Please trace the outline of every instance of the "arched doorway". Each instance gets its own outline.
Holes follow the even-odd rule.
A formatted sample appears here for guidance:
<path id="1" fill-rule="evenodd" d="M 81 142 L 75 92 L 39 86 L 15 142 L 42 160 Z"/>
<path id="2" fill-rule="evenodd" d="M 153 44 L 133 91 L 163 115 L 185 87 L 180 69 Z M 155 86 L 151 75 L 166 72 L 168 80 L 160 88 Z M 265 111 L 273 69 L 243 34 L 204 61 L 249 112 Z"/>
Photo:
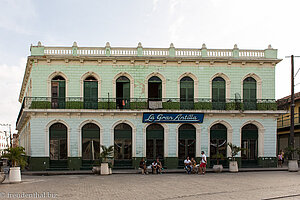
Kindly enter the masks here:
<path id="1" fill-rule="evenodd" d="M 256 110 L 256 93 L 257 95 L 256 86 L 256 80 L 254 78 L 250 77 L 249 77 L 245 79 L 244 78 L 243 85 L 243 97 L 244 109 L 247 110 Z"/>
<path id="2" fill-rule="evenodd" d="M 57 75 L 59 76 L 55 76 L 51 81 L 51 108 L 56 109 L 61 109 L 65 108 L 65 104 L 66 88 L 65 79 L 61 76 Z"/>
<path id="3" fill-rule="evenodd" d="M 242 166 L 245 167 L 250 166 L 248 167 L 257 166 L 258 150 L 258 128 L 253 124 L 246 124 L 242 129 L 241 147 L 245 149 L 246 150 L 242 150 L 241 154 L 242 162 Z"/>
<path id="4" fill-rule="evenodd" d="M 88 76 L 84 81 L 84 108 L 87 109 L 98 109 L 98 83 L 97 79 L 93 76 Z"/>
<path id="5" fill-rule="evenodd" d="M 132 168 L 132 130 L 131 126 L 125 123 L 122 123 L 117 125 L 114 129 L 114 167 L 117 168 Z"/>
<path id="6" fill-rule="evenodd" d="M 89 124 L 85 124 L 82 128 L 82 167 L 85 168 L 90 168 L 94 165 L 99 163 L 100 147 L 100 129 L 97 125 L 92 123 L 87 123 Z"/>
<path id="7" fill-rule="evenodd" d="M 212 166 L 217 163 L 217 157 L 219 157 L 219 162 L 219 163 L 223 165 L 227 165 L 227 128 L 222 124 L 218 123 L 218 124 L 213 125 L 210 130 L 210 162 L 211 166 Z M 221 156 L 222 158 L 221 160 L 220 158 Z"/>
<path id="8" fill-rule="evenodd" d="M 184 76 L 180 81 L 180 108 L 183 109 L 193 109 L 194 107 L 194 80 L 191 78 L 187 76 Z"/>
<path id="9" fill-rule="evenodd" d="M 150 162 L 151 162 L 157 158 L 159 158 L 161 161 L 164 157 L 164 128 L 159 124 L 150 124 L 146 129 L 146 157 L 149 163 Z"/>
<path id="10" fill-rule="evenodd" d="M 224 79 L 220 77 L 217 77 L 213 79 L 212 84 L 212 101 L 213 109 L 218 110 L 225 110 L 226 102 L 226 84 Z"/>
<path id="11" fill-rule="evenodd" d="M 56 123 L 52 125 L 51 125 L 49 129 L 49 150 L 50 168 L 57 168 L 55 169 L 67 168 L 68 166 L 67 160 L 68 156 L 67 152 L 67 128 L 64 124 L 60 123 Z"/>
<path id="12" fill-rule="evenodd" d="M 116 81 L 116 98 L 117 108 L 122 109 L 130 108 L 130 81 L 127 77 L 123 76 L 120 76 Z"/>
<path id="13" fill-rule="evenodd" d="M 178 132 L 178 161 L 179 166 L 182 166 L 184 160 L 188 155 L 191 159 L 193 156 L 196 160 L 195 156 L 196 154 L 196 129 L 193 125 L 189 124 L 184 124 L 180 126 Z"/>

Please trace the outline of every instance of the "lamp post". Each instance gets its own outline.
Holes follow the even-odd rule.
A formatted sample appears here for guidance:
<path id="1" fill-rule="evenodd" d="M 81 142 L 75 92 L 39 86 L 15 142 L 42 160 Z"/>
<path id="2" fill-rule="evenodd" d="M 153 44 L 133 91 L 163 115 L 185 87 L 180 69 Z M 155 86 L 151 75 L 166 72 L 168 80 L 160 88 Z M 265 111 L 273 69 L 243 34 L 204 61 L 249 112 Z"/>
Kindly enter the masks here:
<path id="1" fill-rule="evenodd" d="M 12 143 L 11 132 L 11 124 L 4 124 L 0 123 L 0 126 L 5 126 L 9 128 L 9 133 L 10 145 L 8 146 L 12 147 Z M 6 134 L 5 133 L 5 135 L 6 135 Z"/>

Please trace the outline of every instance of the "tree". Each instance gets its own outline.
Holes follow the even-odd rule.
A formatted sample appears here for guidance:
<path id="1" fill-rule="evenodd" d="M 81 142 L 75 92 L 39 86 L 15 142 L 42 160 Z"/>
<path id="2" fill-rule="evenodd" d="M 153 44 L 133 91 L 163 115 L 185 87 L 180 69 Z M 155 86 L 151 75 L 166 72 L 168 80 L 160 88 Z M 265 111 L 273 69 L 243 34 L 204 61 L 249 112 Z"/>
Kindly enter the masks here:
<path id="1" fill-rule="evenodd" d="M 101 145 L 102 151 L 100 154 L 101 162 L 108 162 L 108 159 L 113 157 L 114 147 L 113 145 L 112 145 L 108 147 L 104 146 L 106 145 Z"/>
<path id="2" fill-rule="evenodd" d="M 4 154 L 1 156 L 4 158 L 8 158 L 12 165 L 12 167 L 16 167 L 19 166 L 23 169 L 27 163 L 25 159 L 26 154 L 25 151 L 24 147 L 19 146 L 17 147 L 11 147 L 7 149 L 4 150 Z"/>
<path id="3" fill-rule="evenodd" d="M 239 147 L 231 143 L 228 143 L 229 148 L 230 146 L 231 152 L 231 157 L 234 162 L 235 160 L 235 156 L 238 155 L 239 152 L 243 150 L 247 150 L 246 149 Z"/>

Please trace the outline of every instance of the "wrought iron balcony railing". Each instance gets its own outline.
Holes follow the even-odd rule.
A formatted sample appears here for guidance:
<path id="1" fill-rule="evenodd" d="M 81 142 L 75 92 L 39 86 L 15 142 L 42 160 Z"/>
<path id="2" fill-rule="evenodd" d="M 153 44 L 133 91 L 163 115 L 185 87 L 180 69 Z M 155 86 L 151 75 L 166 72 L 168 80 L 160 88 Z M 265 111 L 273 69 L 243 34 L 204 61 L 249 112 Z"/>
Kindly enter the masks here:
<path id="1" fill-rule="evenodd" d="M 176 98 L 161 98 L 157 99 L 137 98 L 94 98 L 72 97 L 59 98 L 43 97 L 25 97 L 24 102 L 24 108 L 29 109 L 131 109 L 135 110 L 148 109 L 154 110 L 158 109 L 173 110 L 277 110 L 276 100 L 272 99 L 259 99 L 246 101 L 241 99 L 227 99 L 223 101 L 218 101 L 213 99 L 207 98 L 184 99 Z"/>

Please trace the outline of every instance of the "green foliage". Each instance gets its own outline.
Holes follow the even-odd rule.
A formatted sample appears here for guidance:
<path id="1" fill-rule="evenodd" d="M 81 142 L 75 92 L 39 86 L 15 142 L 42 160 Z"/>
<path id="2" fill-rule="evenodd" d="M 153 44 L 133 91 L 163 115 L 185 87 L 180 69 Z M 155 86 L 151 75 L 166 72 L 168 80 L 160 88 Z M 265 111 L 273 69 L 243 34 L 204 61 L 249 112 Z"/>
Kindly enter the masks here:
<path id="1" fill-rule="evenodd" d="M 108 159 L 113 157 L 114 150 L 114 146 L 112 145 L 108 147 L 104 146 L 106 145 L 101 145 L 102 151 L 100 154 L 101 161 L 104 162 L 108 162 Z"/>
<path id="2" fill-rule="evenodd" d="M 231 103 L 226 103 L 226 110 L 235 110 L 236 104 L 233 102 L 229 102 Z"/>
<path id="3" fill-rule="evenodd" d="M 257 110 L 277 110 L 277 104 L 274 102 L 270 103 L 257 103 Z"/>
<path id="4" fill-rule="evenodd" d="M 247 150 L 246 149 L 239 147 L 231 143 L 228 143 L 229 148 L 230 146 L 231 152 L 231 157 L 234 162 L 235 160 L 235 156 L 238 155 L 239 152 L 243 150 Z"/>
<path id="5" fill-rule="evenodd" d="M 212 103 L 210 102 L 195 102 L 194 105 L 194 109 L 197 110 L 212 110 Z"/>
<path id="6" fill-rule="evenodd" d="M 162 103 L 163 109 L 178 110 L 180 109 L 180 103 L 178 102 L 164 102 Z"/>
<path id="7" fill-rule="evenodd" d="M 30 109 L 50 109 L 51 107 L 51 102 L 47 101 L 33 101 L 31 104 Z"/>
<path id="8" fill-rule="evenodd" d="M 19 146 L 17 147 L 11 147 L 7 149 L 4 150 L 4 155 L 3 153 L 2 158 L 8 158 L 8 160 L 12 163 L 12 167 L 16 167 L 19 166 L 23 169 L 25 166 L 27 164 L 25 155 L 26 155 L 24 147 Z"/>
<path id="9" fill-rule="evenodd" d="M 147 109 L 148 107 L 147 102 L 130 102 L 130 108 L 133 109 Z"/>
<path id="10" fill-rule="evenodd" d="M 298 149 L 291 146 L 289 146 L 285 148 L 284 151 L 285 155 L 289 158 L 287 159 L 293 160 L 294 158 L 295 153 L 298 153 Z"/>
<path id="11" fill-rule="evenodd" d="M 300 147 L 296 149 L 296 152 L 298 155 L 300 159 Z"/>
<path id="12" fill-rule="evenodd" d="M 67 102 L 66 103 L 66 109 L 83 109 L 84 108 L 83 104 L 84 106 L 83 102 L 73 102 L 69 101 Z"/>
<path id="13" fill-rule="evenodd" d="M 219 160 L 223 160 L 224 158 L 223 154 L 222 154 L 218 152 L 216 154 L 212 155 L 212 158 L 217 160 L 217 165 L 219 165 Z"/>
<path id="14" fill-rule="evenodd" d="M 108 102 L 110 103 L 106 102 L 98 102 L 98 109 L 116 109 L 116 102 Z"/>

